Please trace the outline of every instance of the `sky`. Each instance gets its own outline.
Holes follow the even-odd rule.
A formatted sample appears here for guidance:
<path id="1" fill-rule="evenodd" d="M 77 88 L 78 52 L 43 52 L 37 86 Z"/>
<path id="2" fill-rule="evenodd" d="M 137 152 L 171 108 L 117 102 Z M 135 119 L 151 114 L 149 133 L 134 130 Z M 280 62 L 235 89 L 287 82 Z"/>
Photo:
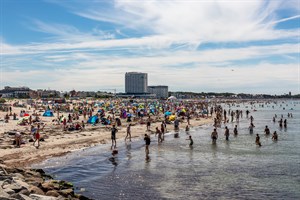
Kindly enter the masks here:
<path id="1" fill-rule="evenodd" d="M 289 92 L 300 95 L 300 0 L 136 0 L 0 0 L 0 39 L 1 89 L 5 86 L 27 86 L 33 89 L 53 89 L 61 91 L 97 91 L 101 90 L 125 92 L 125 72 L 139 72 L 148 73 L 148 85 L 168 85 L 170 91 L 247 93 L 256 94 L 284 94 Z"/>

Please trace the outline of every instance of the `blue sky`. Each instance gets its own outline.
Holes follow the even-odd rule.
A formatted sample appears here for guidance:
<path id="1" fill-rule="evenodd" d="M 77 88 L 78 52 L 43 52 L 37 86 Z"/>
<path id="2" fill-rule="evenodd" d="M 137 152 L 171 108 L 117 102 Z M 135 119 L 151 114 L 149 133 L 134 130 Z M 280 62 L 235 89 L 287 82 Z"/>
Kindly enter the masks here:
<path id="1" fill-rule="evenodd" d="M 300 94 L 299 44 L 300 32 L 300 0 L 198 0 L 175 1 L 167 0 L 138 1 L 129 0 L 0 0 L 1 12 L 0 40 L 1 44 L 0 52 L 1 60 L 1 88 L 7 85 L 14 86 L 28 86 L 33 89 L 54 89 L 62 91 L 74 90 L 88 90 L 117 89 L 118 92 L 124 92 L 124 80 L 125 72 L 132 71 L 144 72 L 148 73 L 148 85 L 168 85 L 171 91 L 255 93 L 282 94 L 290 92 Z"/>

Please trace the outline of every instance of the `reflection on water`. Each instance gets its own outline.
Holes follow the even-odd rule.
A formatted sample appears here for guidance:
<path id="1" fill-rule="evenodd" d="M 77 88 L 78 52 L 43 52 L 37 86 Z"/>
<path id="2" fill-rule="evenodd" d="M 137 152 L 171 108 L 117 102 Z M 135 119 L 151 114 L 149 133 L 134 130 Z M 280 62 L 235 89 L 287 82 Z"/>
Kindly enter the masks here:
<path id="1" fill-rule="evenodd" d="M 216 144 L 212 144 L 210 136 L 213 129 L 210 125 L 190 129 L 189 133 L 194 141 L 193 146 L 189 146 L 188 134 L 184 131 L 173 133 L 165 134 L 165 141 L 161 144 L 157 144 L 157 140 L 151 135 L 152 141 L 150 147 L 150 154 L 146 157 L 144 142 L 142 138 L 129 143 L 119 143 L 118 154 L 111 155 L 110 146 L 103 145 L 74 153 L 66 157 L 49 160 L 39 167 L 44 167 L 47 172 L 55 175 L 59 178 L 71 181 L 79 188 L 86 189 L 78 192 L 96 199 L 300 199 L 300 155 L 300 126 L 299 121 L 300 117 L 299 104 L 293 108 L 293 118 L 288 118 L 288 124 L 287 129 L 280 129 L 278 123 L 273 123 L 272 118 L 275 114 L 286 117 L 289 110 L 284 111 L 277 105 L 261 108 L 257 104 L 255 112 L 251 111 L 249 116 L 253 114 L 255 126 L 253 134 L 249 134 L 249 119 L 241 117 L 238 127 L 238 134 L 235 138 L 231 133 L 229 141 L 225 140 L 224 127 L 218 129 L 219 137 Z M 266 137 L 263 132 L 267 124 L 272 132 L 277 131 L 279 137 L 278 142 L 273 142 L 271 136 Z M 255 143 L 256 134 L 260 134 L 262 146 L 258 147 Z M 232 133 L 236 122 L 226 124 Z M 239 109 L 247 109 L 241 105 Z M 231 107 L 232 111 L 238 107 Z"/>

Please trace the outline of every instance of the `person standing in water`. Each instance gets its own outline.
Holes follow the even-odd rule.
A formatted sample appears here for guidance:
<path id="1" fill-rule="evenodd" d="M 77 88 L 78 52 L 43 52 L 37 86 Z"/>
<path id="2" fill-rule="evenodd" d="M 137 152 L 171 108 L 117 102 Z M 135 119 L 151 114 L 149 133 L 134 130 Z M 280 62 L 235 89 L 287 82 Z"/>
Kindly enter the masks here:
<path id="1" fill-rule="evenodd" d="M 235 131 L 233 131 L 235 136 L 239 135 L 238 134 L 237 124 L 236 126 L 235 124 L 234 130 Z"/>
<path id="2" fill-rule="evenodd" d="M 113 146 L 116 147 L 116 133 L 119 131 L 117 130 L 119 129 L 115 128 L 115 124 L 113 124 L 113 126 L 111 130 L 111 135 L 112 145 L 111 149 Z"/>
<path id="3" fill-rule="evenodd" d="M 189 146 L 192 146 L 193 144 L 193 140 L 191 134 L 187 140 L 190 140 L 190 142 Z"/>
<path id="4" fill-rule="evenodd" d="M 270 130 L 269 130 L 268 126 L 265 126 L 265 130 L 264 131 L 266 135 L 269 135 L 270 134 Z"/>
<path id="5" fill-rule="evenodd" d="M 260 138 L 259 134 L 257 134 L 255 143 L 260 147 L 261 145 Z"/>
<path id="6" fill-rule="evenodd" d="M 230 140 L 229 139 L 229 135 L 230 135 L 228 127 L 226 125 L 225 129 L 225 133 L 224 134 L 226 138 L 226 141 Z"/>
<path id="7" fill-rule="evenodd" d="M 249 129 L 249 133 L 252 134 L 253 134 L 253 128 L 255 127 L 253 123 L 250 123 Z"/>
<path id="8" fill-rule="evenodd" d="M 276 131 L 274 131 L 272 138 L 273 141 L 278 141 L 278 135 Z"/>
<path id="9" fill-rule="evenodd" d="M 283 124 L 284 122 L 284 128 L 287 128 L 287 120 L 285 118 Z"/>
<path id="10" fill-rule="evenodd" d="M 217 140 L 218 136 L 218 134 L 216 130 L 216 127 L 213 132 L 212 131 L 211 136 L 213 144 L 215 144 Z"/>
<path id="11" fill-rule="evenodd" d="M 157 126 L 156 129 L 155 136 L 158 135 L 158 143 L 161 143 L 162 141 L 162 133 Z"/>
<path id="12" fill-rule="evenodd" d="M 145 152 L 147 157 L 149 153 L 149 146 L 151 142 L 151 139 L 150 138 L 146 133 L 144 138 L 145 144 Z"/>
<path id="13" fill-rule="evenodd" d="M 131 125 L 130 123 L 127 127 L 127 131 L 126 129 L 127 134 L 125 138 L 125 142 L 128 136 L 129 138 L 130 143 L 131 141 Z"/>

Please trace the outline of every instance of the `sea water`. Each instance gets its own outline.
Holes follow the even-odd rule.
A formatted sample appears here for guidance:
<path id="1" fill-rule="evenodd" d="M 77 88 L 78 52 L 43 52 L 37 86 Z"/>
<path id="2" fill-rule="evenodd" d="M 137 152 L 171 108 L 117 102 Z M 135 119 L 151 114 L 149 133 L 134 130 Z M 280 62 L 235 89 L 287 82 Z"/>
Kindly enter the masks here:
<path id="1" fill-rule="evenodd" d="M 113 157 L 109 145 L 102 145 L 74 152 L 63 157 L 50 159 L 34 167 L 43 167 L 47 173 L 54 175 L 56 179 L 66 180 L 74 183 L 77 192 L 94 199 L 300 199 L 300 101 L 278 101 L 277 104 L 271 103 L 263 106 L 246 104 L 222 105 L 227 110 L 243 110 L 243 116 L 237 124 L 235 120 L 226 124 L 230 130 L 229 142 L 225 140 L 224 132 L 224 125 L 217 129 L 219 136 L 216 145 L 212 144 L 210 136 L 213 129 L 212 124 L 192 128 L 188 133 L 182 130 L 177 135 L 171 131 L 165 137 L 165 141 L 161 144 L 157 144 L 157 138 L 151 135 L 150 155 L 146 160 L 143 137 L 145 132 L 141 133 L 141 137 L 130 142 L 124 143 L 123 139 L 118 141 L 118 147 L 119 153 Z M 267 124 L 272 132 L 277 131 L 278 135 L 278 142 L 272 141 L 272 136 L 265 136 L 264 128 Z M 248 129 L 250 122 L 245 113 L 247 109 L 254 118 L 254 134 L 250 134 Z M 280 128 L 278 122 L 282 115 L 287 121 L 287 129 Z M 258 147 L 255 143 L 256 133 L 260 134 L 262 146 Z M 189 147 L 188 134 L 192 136 L 194 143 L 193 147 Z M 238 135 L 233 137 L 233 127 L 238 124 Z M 294 118 L 288 118 L 286 113 L 292 113 Z M 276 123 L 273 123 L 272 118 L 277 113 Z"/>

